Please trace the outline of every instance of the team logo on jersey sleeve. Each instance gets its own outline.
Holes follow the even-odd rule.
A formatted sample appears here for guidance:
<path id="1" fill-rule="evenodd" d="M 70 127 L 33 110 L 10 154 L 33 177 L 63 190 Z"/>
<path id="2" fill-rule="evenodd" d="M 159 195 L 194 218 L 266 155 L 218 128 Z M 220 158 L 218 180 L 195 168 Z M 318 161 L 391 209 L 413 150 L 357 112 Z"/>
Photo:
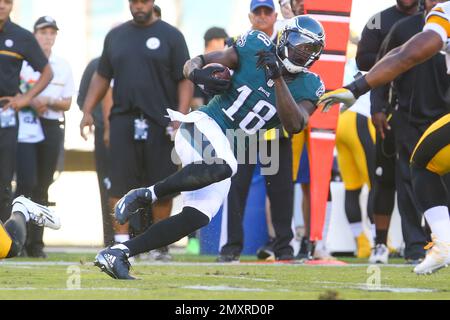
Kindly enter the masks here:
<path id="1" fill-rule="evenodd" d="M 321 85 L 316 92 L 316 96 L 319 98 L 322 97 L 322 96 L 325 92 L 325 86 L 323 82 L 321 80 Z"/>
<path id="2" fill-rule="evenodd" d="M 147 39 L 146 46 L 151 50 L 156 50 L 161 46 L 161 42 L 158 38 L 154 37 Z"/>
<path id="3" fill-rule="evenodd" d="M 244 47 L 247 41 L 247 38 L 250 33 L 249 31 L 248 33 L 246 33 L 240 36 L 238 40 L 236 41 L 236 45 L 240 47 Z"/>
<path id="4" fill-rule="evenodd" d="M 14 43 L 14 41 L 10 39 L 6 39 L 8 40 L 5 40 L 5 46 L 9 48 L 13 47 Z"/>

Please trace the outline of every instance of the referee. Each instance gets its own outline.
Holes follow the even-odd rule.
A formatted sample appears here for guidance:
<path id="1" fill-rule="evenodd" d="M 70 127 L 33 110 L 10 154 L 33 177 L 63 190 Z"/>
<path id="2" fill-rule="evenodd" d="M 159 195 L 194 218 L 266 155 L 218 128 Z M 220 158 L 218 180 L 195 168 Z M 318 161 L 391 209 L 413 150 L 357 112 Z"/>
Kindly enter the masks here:
<path id="1" fill-rule="evenodd" d="M 9 218 L 11 211 L 11 183 L 13 176 L 16 158 L 17 139 L 18 131 L 17 111 L 30 104 L 30 101 L 44 89 L 48 84 L 53 76 L 52 71 L 47 59 L 32 33 L 12 22 L 9 17 L 13 7 L 13 0 L 0 0 L 0 106 L 3 106 L 0 110 L 0 219 L 4 222 Z M 31 90 L 24 94 L 20 94 L 19 83 L 21 67 L 24 60 L 32 66 L 34 70 L 39 71 L 41 75 Z"/>
<path id="2" fill-rule="evenodd" d="M 189 58 L 189 52 L 183 35 L 179 30 L 153 15 L 154 0 L 129 0 L 130 9 L 133 19 L 111 30 L 106 37 L 103 51 L 97 71 L 94 75 L 83 108 L 84 116 L 80 124 L 81 134 L 86 138 L 83 129 L 87 126 L 92 128 L 93 122 L 92 112 L 95 106 L 104 96 L 114 77 L 113 94 L 114 104 L 111 111 L 110 122 L 111 207 L 114 207 L 118 200 L 130 190 L 152 184 L 174 173 L 177 169 L 171 158 L 173 143 L 168 133 L 176 127 L 165 117 L 167 108 L 174 108 L 183 113 L 188 113 L 193 93 L 193 84 L 183 76 L 183 65 Z M 157 222 L 170 216 L 172 199 L 163 199 L 152 205 L 153 222 Z M 116 233 L 115 240 L 120 243 L 128 240 L 128 225 L 121 226 L 116 222 L 115 229 Z M 171 259 L 165 248 L 153 257 L 158 260 Z"/>

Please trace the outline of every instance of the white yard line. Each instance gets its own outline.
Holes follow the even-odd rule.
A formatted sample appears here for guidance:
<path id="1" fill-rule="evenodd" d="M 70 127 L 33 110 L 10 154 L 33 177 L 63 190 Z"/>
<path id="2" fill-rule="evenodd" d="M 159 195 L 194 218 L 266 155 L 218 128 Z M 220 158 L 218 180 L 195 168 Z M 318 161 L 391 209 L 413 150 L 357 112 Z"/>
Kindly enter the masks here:
<path id="1" fill-rule="evenodd" d="M 237 267 L 246 266 L 273 267 L 277 267 L 281 266 L 286 267 L 298 267 L 321 268 L 325 267 L 338 268 L 352 268 L 357 267 L 366 268 L 374 265 L 368 264 L 358 264 L 336 265 L 307 265 L 300 263 L 230 263 L 219 263 L 211 262 L 213 263 L 195 262 L 155 262 L 144 261 L 140 262 L 135 262 L 131 265 L 136 267 L 143 266 L 202 266 L 209 267 L 224 266 L 228 267 L 239 266 Z M 93 262 L 88 262 L 81 264 L 77 262 L 49 261 L 10 261 L 4 260 L 0 262 L 0 267 L 5 266 L 71 266 L 75 265 L 82 266 L 93 266 Z M 375 265 L 381 268 L 413 268 L 413 266 L 405 264 L 389 264 L 385 265 Z"/>

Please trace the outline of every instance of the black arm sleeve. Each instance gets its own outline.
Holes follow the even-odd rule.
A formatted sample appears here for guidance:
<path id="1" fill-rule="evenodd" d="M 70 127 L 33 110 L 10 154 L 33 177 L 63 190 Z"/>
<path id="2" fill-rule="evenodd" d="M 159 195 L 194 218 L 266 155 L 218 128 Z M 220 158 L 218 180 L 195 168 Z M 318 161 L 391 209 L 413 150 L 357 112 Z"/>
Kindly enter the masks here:
<path id="1" fill-rule="evenodd" d="M 372 68 L 376 61 L 377 55 L 379 51 L 381 44 L 382 40 L 381 31 L 375 28 L 371 29 L 366 25 L 362 33 L 360 42 L 358 44 L 356 59 L 356 62 L 359 70 L 364 71 L 368 71 Z"/>
<path id="2" fill-rule="evenodd" d="M 379 112 L 386 112 L 390 107 L 390 93 L 391 83 L 386 84 L 371 90 L 371 113 L 372 115 Z M 389 33 L 386 37 L 382 44 L 377 57 L 377 61 L 383 57 L 393 49 L 399 45 L 397 38 L 398 26 L 394 25 Z"/>

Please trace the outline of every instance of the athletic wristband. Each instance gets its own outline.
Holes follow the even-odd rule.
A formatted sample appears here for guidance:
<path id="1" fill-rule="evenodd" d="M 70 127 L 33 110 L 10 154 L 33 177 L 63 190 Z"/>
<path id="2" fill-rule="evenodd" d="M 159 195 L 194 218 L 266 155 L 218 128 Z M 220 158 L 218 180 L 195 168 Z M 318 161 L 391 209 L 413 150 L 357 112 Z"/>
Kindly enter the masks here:
<path id="1" fill-rule="evenodd" d="M 368 83 L 365 77 L 366 76 L 362 76 L 357 79 L 348 85 L 343 88 L 345 88 L 351 91 L 355 97 L 356 98 L 358 98 L 366 93 L 372 89 Z"/>

